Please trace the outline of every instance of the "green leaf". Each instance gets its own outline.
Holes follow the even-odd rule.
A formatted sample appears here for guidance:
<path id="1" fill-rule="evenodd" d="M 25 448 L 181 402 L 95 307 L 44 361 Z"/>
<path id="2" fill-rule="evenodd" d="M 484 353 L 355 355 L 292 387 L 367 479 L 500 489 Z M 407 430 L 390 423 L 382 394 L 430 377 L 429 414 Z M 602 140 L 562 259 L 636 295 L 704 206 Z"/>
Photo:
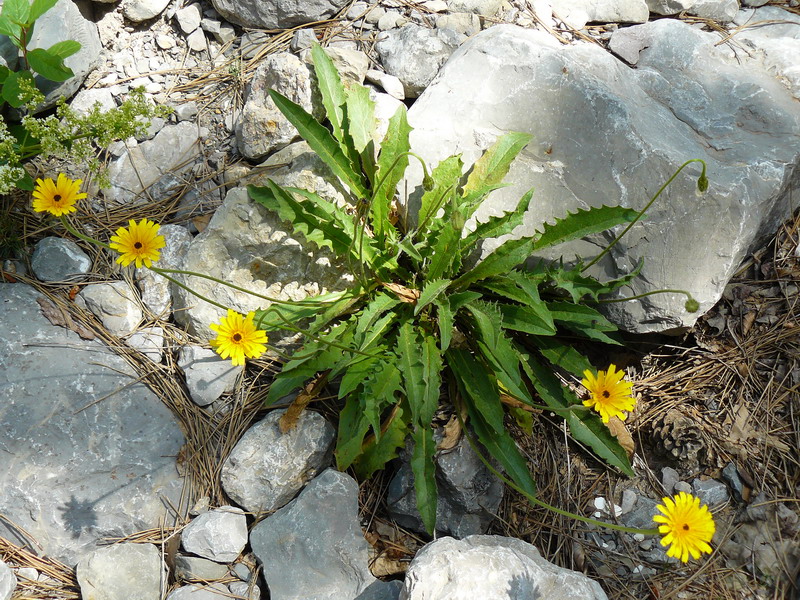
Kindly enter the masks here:
<path id="1" fill-rule="evenodd" d="M 533 239 L 526 237 L 507 241 L 499 246 L 472 269 L 466 272 L 456 280 L 455 285 L 463 288 L 479 280 L 498 275 L 506 274 L 526 260 L 532 253 L 535 243 Z"/>
<path id="2" fill-rule="evenodd" d="M 23 48 L 20 40 L 22 33 L 22 27 L 12 22 L 8 16 L 4 14 L 0 14 L 0 34 L 7 36 L 13 45 L 19 49 Z"/>
<path id="3" fill-rule="evenodd" d="M 442 360 L 434 337 L 425 335 L 421 340 L 418 329 L 408 320 L 400 327 L 395 354 L 398 358 L 398 367 L 403 377 L 403 385 L 411 412 L 411 421 L 421 427 L 428 427 L 438 407 L 441 383 Z"/>
<path id="4" fill-rule="evenodd" d="M 21 190 L 29 191 L 33 191 L 35 187 L 33 180 L 30 174 L 26 170 L 24 174 L 15 184 L 15 188 L 16 187 Z"/>
<path id="5" fill-rule="evenodd" d="M 581 354 L 571 346 L 563 343 L 556 338 L 548 337 L 533 336 L 525 340 L 532 344 L 550 363 L 567 371 L 581 378 L 585 370 L 592 370 L 593 368 L 590 362 Z"/>
<path id="6" fill-rule="evenodd" d="M 65 41 L 58 42 L 50 46 L 47 50 L 48 53 L 54 56 L 61 58 L 62 60 L 67 58 L 80 51 L 82 45 L 78 42 L 73 40 L 63 40 Z"/>
<path id="7" fill-rule="evenodd" d="M 348 397 L 339 415 L 336 455 L 337 469 L 346 470 L 362 453 L 362 446 L 370 425 L 365 415 L 364 396 L 355 394 Z"/>
<path id="8" fill-rule="evenodd" d="M 532 187 L 520 200 L 515 209 L 509 211 L 498 217 L 490 217 L 487 222 L 478 224 L 473 232 L 467 235 L 464 241 L 464 248 L 470 249 L 481 240 L 489 238 L 493 238 L 512 233 L 515 228 L 522 224 L 534 191 Z"/>
<path id="9" fill-rule="evenodd" d="M 566 418 L 572 436 L 578 441 L 590 447 L 595 454 L 609 464 L 618 468 L 628 476 L 634 475 L 625 451 L 596 414 L 584 411 L 580 413 L 569 412 Z M 540 397 L 549 406 L 555 408 L 566 408 L 573 404 L 581 403 L 572 393 L 567 391 L 550 369 L 543 365 L 531 355 L 518 347 L 522 365 Z"/>
<path id="10" fill-rule="evenodd" d="M 509 170 L 510 165 L 520 152 L 532 139 L 531 135 L 519 132 L 510 132 L 498 138 L 495 142 L 475 163 L 470 172 L 463 190 L 463 195 L 467 201 L 466 205 L 468 208 L 467 217 L 471 216 L 478 204 L 480 199 L 489 191 L 502 183 Z"/>
<path id="11" fill-rule="evenodd" d="M 534 335 L 549 336 L 555 335 L 556 329 L 552 317 L 545 306 L 541 303 L 528 305 L 500 304 L 499 308 L 502 315 L 504 328 L 522 332 Z"/>
<path id="12" fill-rule="evenodd" d="M 419 314 L 422 310 L 430 304 L 445 291 L 452 282 L 448 279 L 440 279 L 438 280 L 429 281 L 425 283 L 414 310 L 415 315 Z"/>
<path id="13" fill-rule="evenodd" d="M 363 310 L 359 316 L 356 328 L 356 339 L 363 347 L 371 330 L 377 320 L 385 313 L 399 304 L 400 302 L 396 295 L 383 292 L 378 292 L 372 299 Z"/>
<path id="14" fill-rule="evenodd" d="M 52 54 L 47 50 L 41 48 L 37 48 L 32 50 L 28 51 L 27 56 L 28 63 L 31 69 L 47 79 L 57 82 L 65 81 L 74 76 L 73 71 L 64 65 L 63 58 Z"/>
<path id="15" fill-rule="evenodd" d="M 350 189 L 357 197 L 364 198 L 368 195 L 361 179 L 361 174 L 354 171 L 352 162 L 343 152 L 330 132 L 301 107 L 274 90 L 270 90 L 269 94 L 275 104 L 283 114 L 295 127 L 303 138 L 320 158 Z"/>
<path id="16" fill-rule="evenodd" d="M 461 254 L 461 229 L 453 227 L 449 224 L 445 224 L 437 232 L 433 234 L 434 238 L 429 255 L 430 261 L 424 274 L 426 281 L 433 281 L 454 274 L 460 266 Z"/>
<path id="17" fill-rule="evenodd" d="M 427 532 L 433 536 L 436 523 L 437 499 L 437 489 L 435 477 L 436 464 L 434 460 L 435 446 L 432 429 L 428 426 L 416 426 L 413 433 L 414 445 L 411 460 L 411 465 L 414 476 L 414 481 L 416 497 L 416 504 Z"/>
<path id="18" fill-rule="evenodd" d="M 55 6 L 58 0 L 34 0 L 30 6 L 29 15 L 27 19 L 27 23 L 33 23 L 46 12 Z"/>
<path id="19" fill-rule="evenodd" d="M 352 464 L 359 479 L 366 479 L 370 477 L 377 471 L 383 469 L 386 463 L 398 456 L 398 449 L 403 447 L 409 430 L 407 413 L 398 405 L 391 414 L 384 426 L 385 432 L 378 438 L 374 438 L 361 447 L 361 454 Z"/>
<path id="20" fill-rule="evenodd" d="M 541 227 L 541 234 L 536 238 L 535 251 L 544 248 L 569 241 L 582 238 L 590 234 L 602 232 L 622 223 L 634 221 L 639 213 L 635 210 L 619 206 L 603 206 L 586 209 L 580 209 L 574 213 L 570 213 L 562 219 L 557 219 L 554 225 L 546 223 Z"/>
<path id="21" fill-rule="evenodd" d="M 415 270 L 418 270 L 424 259 L 419 249 L 424 245 L 421 243 L 415 245 L 411 238 L 407 236 L 395 243 L 398 250 L 398 256 L 404 252 L 415 261 Z"/>
<path id="22" fill-rule="evenodd" d="M 11 22 L 18 25 L 23 26 L 29 25 L 28 24 L 31 6 L 27 0 L 4 0 L 0 14 Z"/>
<path id="23" fill-rule="evenodd" d="M 18 108 L 24 104 L 24 99 L 20 99 L 20 95 L 22 91 L 20 87 L 20 79 L 27 79 L 33 86 L 33 76 L 30 71 L 25 71 L 15 72 L 11 71 L 8 75 L 2 87 L 2 98 L 10 105 L 15 108 Z"/>
<path id="24" fill-rule="evenodd" d="M 440 344 L 442 352 L 445 352 L 449 347 L 454 326 L 454 313 L 447 298 L 443 299 L 438 298 L 433 301 L 437 309 L 437 315 L 440 337 Z"/>
<path id="25" fill-rule="evenodd" d="M 462 176 L 463 163 L 460 156 L 451 156 L 439 163 L 432 171 L 431 175 L 435 183 L 433 189 L 424 192 L 422 198 L 417 220 L 418 226 L 423 234 L 434 229 L 438 226 L 434 218 L 439 209 L 445 205 L 448 198 L 456 192 L 458 184 Z"/>
<path id="26" fill-rule="evenodd" d="M 11 72 L 9 68 L 3 65 L 0 65 L 0 86 L 3 83 Z"/>
<path id="27" fill-rule="evenodd" d="M 392 228 L 389 218 L 390 207 L 398 184 L 406 170 L 409 158 L 405 153 L 409 151 L 409 134 L 411 129 L 408 123 L 405 105 L 401 105 L 389 121 L 387 132 L 381 145 L 377 167 L 375 191 L 373 195 L 371 206 L 371 223 L 376 237 L 380 239 Z"/>
<path id="28" fill-rule="evenodd" d="M 372 134 L 376 126 L 375 115 L 375 103 L 369 98 L 369 90 L 363 86 L 354 86 L 346 92 L 347 99 L 346 101 L 347 113 L 349 121 L 349 133 L 353 141 L 354 147 L 357 152 L 362 152 L 372 140 Z"/>
<path id="29" fill-rule="evenodd" d="M 337 140 L 344 143 L 346 139 L 343 128 L 344 120 L 344 106 L 346 102 L 346 93 L 339 74 L 333 62 L 320 45 L 315 43 L 311 49 L 313 63 L 318 87 L 327 116 Z"/>
<path id="30" fill-rule="evenodd" d="M 434 336 L 423 334 L 422 353 L 424 392 L 423 399 L 415 416 L 412 404 L 412 417 L 420 426 L 429 427 L 438 408 L 442 381 L 443 360 Z"/>
<path id="31" fill-rule="evenodd" d="M 349 367 L 342 377 L 339 387 L 338 396 L 341 399 L 352 393 L 358 386 L 362 384 L 368 375 L 373 372 L 375 365 L 384 358 L 372 356 L 366 357 L 360 356 L 351 360 Z"/>
<path id="32" fill-rule="evenodd" d="M 619 278 L 602 283 L 593 277 L 581 274 L 582 262 L 572 268 L 566 269 L 562 267 L 546 270 L 547 274 L 553 285 L 569 293 L 575 303 L 588 296 L 594 301 L 598 301 L 600 295 L 607 294 L 630 283 L 640 272 L 644 263 L 641 259 L 636 268 L 631 272 Z"/>
<path id="33" fill-rule="evenodd" d="M 259 329 L 270 329 L 281 328 L 287 321 L 295 325 L 299 322 L 318 315 L 322 309 L 341 300 L 352 296 L 352 291 L 339 291 L 313 297 L 301 303 L 281 304 L 274 304 L 266 309 L 255 311 L 254 321 Z"/>
<path id="34" fill-rule="evenodd" d="M 383 360 L 379 361 L 373 370 L 366 378 L 363 383 L 363 392 L 365 400 L 365 415 L 371 426 L 376 437 L 381 437 L 380 426 L 380 417 L 382 410 L 386 407 L 396 403 L 396 395 L 402 391 L 400 370 L 396 367 L 397 357 L 389 353 Z"/>
<path id="35" fill-rule="evenodd" d="M 468 291 L 460 292 L 449 295 L 450 309 L 454 315 L 464 306 L 469 303 L 481 298 L 482 294 L 479 292 L 470 290 Z"/>
<path id="36" fill-rule="evenodd" d="M 567 302 L 547 302 L 546 305 L 554 320 L 567 328 L 588 338 L 610 344 L 621 345 L 619 341 L 609 336 L 605 332 L 612 332 L 617 330 L 616 326 L 609 321 L 596 310 L 583 304 L 575 304 Z"/>
<path id="37" fill-rule="evenodd" d="M 466 396 L 464 398 L 468 413 L 470 425 L 481 443 L 489 453 L 503 468 L 510 477 L 519 487 L 532 496 L 536 496 L 536 486 L 531 475 L 526 461 L 519 451 L 514 441 L 504 428 L 499 433 L 487 424 L 482 413 L 477 408 L 477 399 Z"/>
<path id="38" fill-rule="evenodd" d="M 496 381 L 490 374 L 485 366 L 476 360 L 466 349 L 450 347 L 445 354 L 448 365 L 454 375 L 460 391 L 463 396 L 471 398 L 474 402 L 475 406 L 491 429 L 498 434 L 504 432 L 504 412 L 499 397 L 499 393 Z"/>

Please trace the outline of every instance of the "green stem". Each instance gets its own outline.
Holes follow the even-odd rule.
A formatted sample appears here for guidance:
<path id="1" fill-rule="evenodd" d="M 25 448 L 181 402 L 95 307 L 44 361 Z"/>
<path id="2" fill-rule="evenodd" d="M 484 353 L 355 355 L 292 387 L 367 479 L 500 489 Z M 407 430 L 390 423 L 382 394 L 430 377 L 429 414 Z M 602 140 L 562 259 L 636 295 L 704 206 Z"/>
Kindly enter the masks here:
<path id="1" fill-rule="evenodd" d="M 658 289 L 660 290 L 655 290 L 628 297 L 611 299 L 605 299 L 597 300 L 597 303 L 613 303 L 631 301 L 655 294 L 668 293 L 676 293 L 686 295 L 688 300 L 693 300 L 693 296 L 687 291 L 678 289 Z"/>
<path id="2" fill-rule="evenodd" d="M 650 207 L 661 194 L 686 166 L 694 162 L 698 162 L 702 163 L 702 171 L 698 181 L 698 187 L 702 190 L 707 186 L 706 169 L 706 163 L 701 159 L 690 159 L 681 165 L 677 170 L 660 188 L 647 204 L 627 226 L 600 254 L 582 268 L 582 273 L 602 259 L 643 216 Z"/>
<path id="3" fill-rule="evenodd" d="M 105 249 L 111 250 L 111 247 L 107 244 L 83 234 L 78 231 L 67 221 L 65 216 L 61 214 L 60 218 L 62 225 L 72 234 L 82 240 L 101 247 Z"/>
<path id="4" fill-rule="evenodd" d="M 486 468 L 506 485 L 512 489 L 522 494 L 531 503 L 556 513 L 560 515 L 572 518 L 579 521 L 617 531 L 621 531 L 634 534 L 651 535 L 658 535 L 659 531 L 655 528 L 651 529 L 643 529 L 623 526 L 606 522 L 576 514 L 556 507 L 542 501 L 527 492 L 496 470 L 483 455 L 472 436 L 468 433 L 466 427 L 459 410 L 455 410 L 456 414 L 458 418 L 464 434 L 473 451 Z"/>

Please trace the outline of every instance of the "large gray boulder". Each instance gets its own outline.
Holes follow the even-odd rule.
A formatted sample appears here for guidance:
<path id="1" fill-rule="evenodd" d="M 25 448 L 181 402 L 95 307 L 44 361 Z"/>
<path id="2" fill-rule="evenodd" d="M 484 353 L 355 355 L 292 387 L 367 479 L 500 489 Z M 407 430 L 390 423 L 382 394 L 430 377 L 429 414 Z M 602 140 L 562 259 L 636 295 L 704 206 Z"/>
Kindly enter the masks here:
<path id="1" fill-rule="evenodd" d="M 22 546 L 31 547 L 25 531 L 51 556 L 69 564 L 75 564 L 81 556 L 95 548 L 98 541 L 111 537 L 119 537 L 158 526 L 168 514 L 166 506 L 179 504 L 182 481 L 177 472 L 174 459 L 184 440 L 172 413 L 136 377 L 127 363 L 101 342 L 82 340 L 75 332 L 49 323 L 37 302 L 42 296 L 23 284 L 0 284 L 0 396 L 5 400 L 0 406 L 0 445 L 3 455 L 3 468 L 0 472 L 0 505 L 5 518 L 0 524 L 0 536 Z"/>
<path id="2" fill-rule="evenodd" d="M 212 0 L 214 7 L 227 21 L 249 28 L 284 29 L 307 23 L 319 21 L 332 16 L 347 4 L 347 0 L 305 0 L 301 2 L 297 0 L 275 0 L 267 2 L 260 0 Z"/>
<path id="3" fill-rule="evenodd" d="M 92 600 L 160 600 L 167 586 L 167 573 L 158 549 L 153 544 L 122 543 L 96 549 L 84 556 L 76 565 L 76 575 L 81 591 L 81 597 Z"/>
<path id="4" fill-rule="evenodd" d="M 701 312 L 712 306 L 747 252 L 789 215 L 791 194 L 799 185 L 800 137 L 800 103 L 757 62 L 717 45 L 718 37 L 669 18 L 647 24 L 649 46 L 640 50 L 635 71 L 596 45 L 561 46 L 549 35 L 508 25 L 492 27 L 460 46 L 409 112 L 412 148 L 433 164 L 457 152 L 468 166 L 505 131 L 533 133 L 534 139 L 513 164 L 506 180 L 514 185 L 495 192 L 477 211 L 479 221 L 513 208 L 528 188 L 535 187 L 534 200 L 521 230 L 530 233 L 544 221 L 551 221 L 579 208 L 612 203 L 641 209 L 665 181 L 688 159 L 701 158 L 708 162 L 709 191 L 698 198 L 695 181 L 701 171 L 695 164 L 679 175 L 642 222 L 638 223 L 600 266 L 603 278 L 629 273 L 642 257 L 646 261 L 641 275 L 621 295 L 628 296 L 665 288 L 688 289 L 700 303 L 700 313 L 686 313 L 682 294 L 661 294 L 609 306 L 610 317 L 627 330 L 643 332 L 690 326 Z M 550 256 L 593 258 L 611 239 L 607 234 L 556 249 Z M 418 170 L 410 177 L 411 189 L 422 179 Z"/>
<path id="5" fill-rule="evenodd" d="M 336 260 L 331 253 L 308 244 L 301 235 L 295 236 L 290 225 L 281 221 L 276 214 L 250 199 L 245 188 L 235 188 L 230 191 L 204 231 L 192 241 L 181 268 L 190 271 L 201 272 L 262 295 L 283 300 L 301 300 L 314 295 L 348 288 L 352 280 L 343 263 Z M 341 202 L 343 198 L 330 183 L 335 178 L 304 142 L 285 147 L 263 163 L 265 174 L 279 184 L 307 189 L 331 200 Z M 221 309 L 200 299 L 183 289 L 173 286 L 175 319 L 188 326 L 190 332 L 205 340 L 216 336 L 208 326 L 225 314 Z M 269 301 L 205 279 L 190 277 L 184 279 L 196 292 L 244 314 L 270 305 Z M 270 344 L 276 343 L 282 336 L 282 332 L 269 332 Z M 264 183 L 258 179 L 249 179 L 256 185 Z"/>
<path id="6" fill-rule="evenodd" d="M 445 537 L 432 542 L 419 551 L 409 566 L 399 600 L 421 600 L 431 598 L 438 600 L 460 600 L 470 598 L 489 600 L 547 599 L 552 600 L 608 600 L 598 583 L 578 572 L 562 568 L 544 559 L 535 547 L 519 539 L 496 536 L 475 535 L 461 540 Z"/>

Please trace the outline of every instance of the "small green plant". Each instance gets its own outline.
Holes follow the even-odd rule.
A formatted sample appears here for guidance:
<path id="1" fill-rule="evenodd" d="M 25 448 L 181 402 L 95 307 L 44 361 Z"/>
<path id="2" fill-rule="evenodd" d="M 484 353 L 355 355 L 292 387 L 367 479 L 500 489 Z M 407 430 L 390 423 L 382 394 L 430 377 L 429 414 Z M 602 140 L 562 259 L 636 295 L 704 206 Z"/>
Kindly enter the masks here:
<path id="1" fill-rule="evenodd" d="M 604 283 L 586 274 L 584 265 L 540 265 L 530 270 L 517 269 L 533 252 L 638 220 L 641 212 L 615 205 L 576 211 L 528 236 L 505 242 L 475 265 L 468 260 L 486 240 L 510 233 L 520 224 L 534 193 L 525 193 L 514 210 L 467 229 L 465 225 L 485 197 L 502 186 L 510 164 L 531 138 L 522 132 L 503 135 L 466 173 L 460 156 L 449 157 L 429 172 L 424 162 L 409 151 L 409 127 L 403 105 L 396 113 L 378 150 L 374 144 L 374 105 L 364 87 L 344 87 L 332 62 L 318 45 L 312 51 L 318 84 L 330 129 L 276 91 L 269 92 L 273 101 L 348 190 L 349 210 L 306 190 L 280 186 L 270 180 L 265 187 L 249 186 L 250 197 L 281 217 L 309 241 L 348 259 L 357 282 L 351 289 L 294 305 L 274 305 L 254 315 L 257 327 L 295 329 L 303 322 L 307 341 L 284 366 L 269 390 L 268 405 L 313 381 L 317 390 L 326 382 L 338 381 L 338 396 L 344 403 L 339 422 L 336 458 L 339 469 L 353 468 L 360 477 L 369 477 L 396 456 L 409 434 L 413 440 L 412 467 L 419 511 L 429 533 L 435 529 L 437 495 L 434 466 L 435 447 L 432 424 L 443 390 L 482 444 L 519 488 L 532 497 L 537 493 L 534 481 L 505 424 L 507 405 L 546 408 L 564 417 L 573 437 L 622 473 L 633 474 L 626 452 L 601 419 L 560 382 L 557 371 L 581 377 L 592 365 L 565 337 L 618 345 L 614 326 L 595 308 L 601 297 L 627 284 L 638 272 Z M 425 186 L 417 216 L 407 224 L 393 217 L 395 190 L 411 158 L 421 160 Z"/>
<path id="2" fill-rule="evenodd" d="M 0 34 L 7 36 L 18 50 L 17 65 L 0 65 L 0 111 L 7 105 L 27 113 L 19 122 L 13 122 L 5 116 L 0 123 L 0 193 L 6 193 L 15 187 L 27 190 L 34 190 L 33 180 L 22 166 L 35 156 L 56 157 L 87 166 L 89 170 L 97 175 L 101 186 L 108 186 L 107 177 L 97 156 L 98 149 L 104 149 L 113 142 L 143 133 L 154 116 L 164 116 L 171 111 L 166 107 L 156 107 L 146 101 L 142 90 L 136 90 L 117 108 L 103 112 L 97 105 L 85 115 L 80 115 L 70 108 L 63 98 L 59 99 L 54 114 L 44 117 L 33 116 L 45 98 L 36 85 L 34 73 L 51 81 L 62 82 L 74 76 L 73 72 L 63 61 L 80 50 L 81 44 L 72 40 L 57 42 L 46 49 L 42 48 L 29 49 L 28 46 L 36 21 L 56 4 L 59 0 L 5 0 L 0 11 Z"/>

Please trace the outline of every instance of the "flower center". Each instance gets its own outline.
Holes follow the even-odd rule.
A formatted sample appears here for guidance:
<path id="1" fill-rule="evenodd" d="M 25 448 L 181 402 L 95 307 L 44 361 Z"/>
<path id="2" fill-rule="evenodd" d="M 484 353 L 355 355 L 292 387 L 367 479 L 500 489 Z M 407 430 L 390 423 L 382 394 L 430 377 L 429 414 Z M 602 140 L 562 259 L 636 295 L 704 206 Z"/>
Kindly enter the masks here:
<path id="1" fill-rule="evenodd" d="M 134 247 L 136 250 L 140 250 L 143 246 L 141 242 L 138 241 L 134 243 Z"/>
<path id="2" fill-rule="evenodd" d="M 58 203 L 62 200 L 62 196 L 59 194 L 55 194 L 53 197 L 53 201 L 54 203 Z"/>
<path id="3" fill-rule="evenodd" d="M 688 531 L 690 528 L 688 524 L 683 524 L 682 528 L 684 531 Z"/>
<path id="4" fill-rule="evenodd" d="M 610 397 L 610 392 L 607 390 L 603 390 L 601 394 L 604 397 L 602 398 L 606 398 L 606 399 Z"/>
<path id="5" fill-rule="evenodd" d="M 233 341 L 236 342 L 241 342 L 242 338 L 242 336 L 241 334 L 237 332 L 232 337 Z"/>

